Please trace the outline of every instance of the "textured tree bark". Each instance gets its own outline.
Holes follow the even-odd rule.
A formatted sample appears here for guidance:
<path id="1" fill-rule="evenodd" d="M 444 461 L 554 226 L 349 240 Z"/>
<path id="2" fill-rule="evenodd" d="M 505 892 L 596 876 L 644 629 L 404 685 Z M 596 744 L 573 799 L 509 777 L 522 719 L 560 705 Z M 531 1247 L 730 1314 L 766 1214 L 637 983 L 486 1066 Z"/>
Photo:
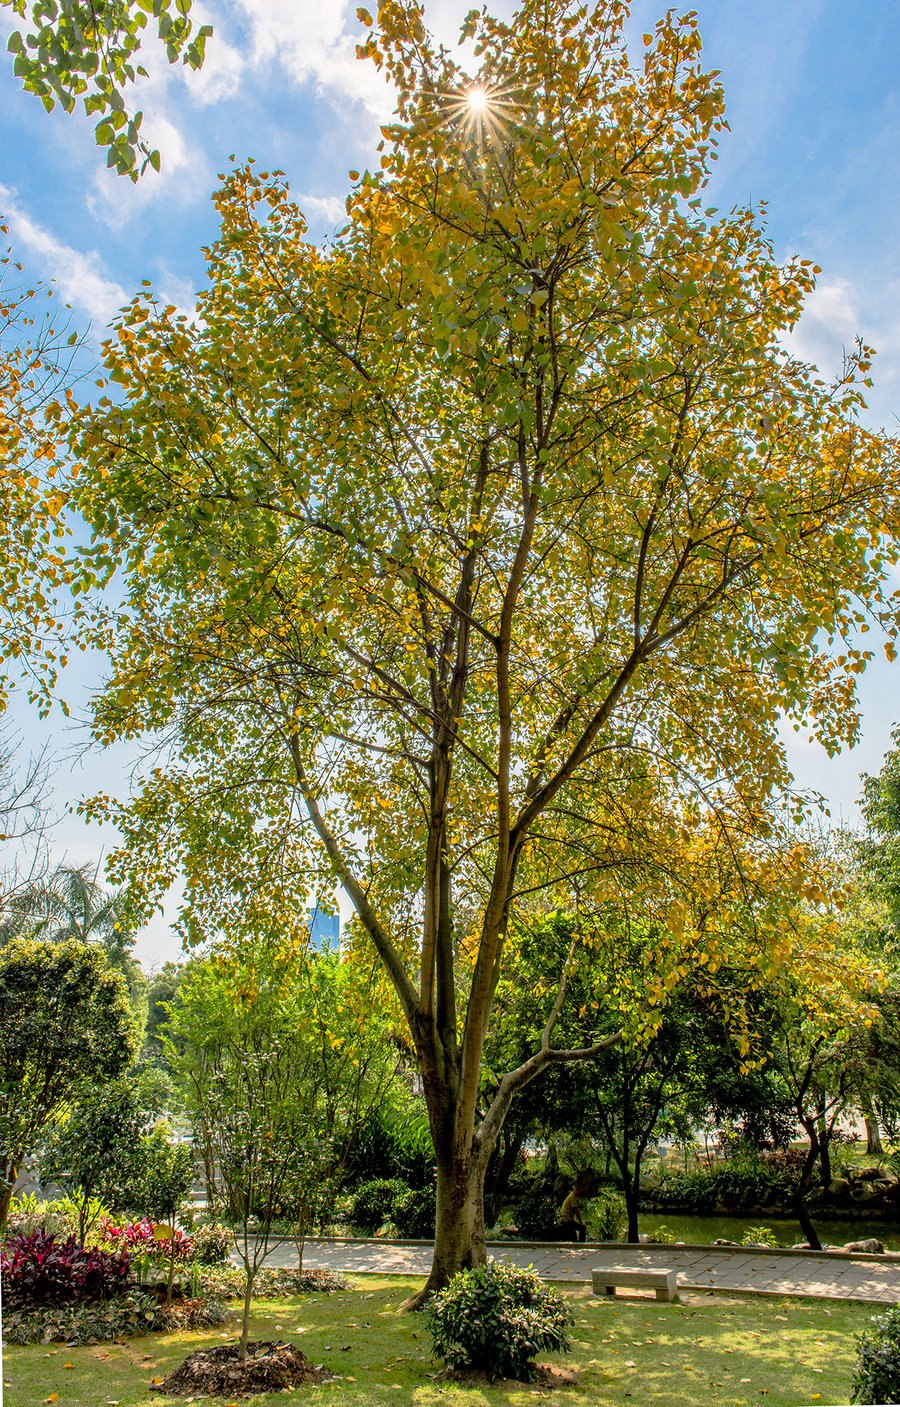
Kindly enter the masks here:
<path id="1" fill-rule="evenodd" d="M 876 1114 L 872 1111 L 864 1115 L 864 1120 L 866 1131 L 866 1152 L 868 1156 L 881 1156 L 884 1151 L 880 1135 L 880 1127 Z"/>
<path id="2" fill-rule="evenodd" d="M 14 1157 L 6 1160 L 3 1169 L 3 1183 L 0 1192 L 0 1228 L 4 1227 L 7 1221 L 12 1197 L 21 1166 L 21 1160 Z"/>

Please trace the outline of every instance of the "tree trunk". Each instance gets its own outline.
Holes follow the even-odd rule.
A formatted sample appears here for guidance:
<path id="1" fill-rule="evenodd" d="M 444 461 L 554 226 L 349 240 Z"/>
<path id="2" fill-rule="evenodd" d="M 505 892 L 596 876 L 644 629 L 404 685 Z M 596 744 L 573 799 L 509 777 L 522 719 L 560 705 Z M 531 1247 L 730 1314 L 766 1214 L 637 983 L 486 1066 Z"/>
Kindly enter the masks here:
<path id="1" fill-rule="evenodd" d="M 485 1183 L 485 1194 L 499 1198 L 508 1193 L 510 1179 L 519 1159 L 524 1139 L 524 1132 L 517 1129 L 510 1133 L 504 1131 L 489 1160 Z"/>
<path id="2" fill-rule="evenodd" d="M 795 1192 L 794 1203 L 795 1211 L 803 1235 L 812 1250 L 821 1250 L 821 1243 L 810 1218 L 805 1199 L 812 1182 L 813 1172 L 821 1150 L 815 1119 L 802 1117 L 801 1121 L 809 1141 L 809 1147 L 801 1174 Z"/>
<path id="3" fill-rule="evenodd" d="M 170 1241 L 169 1263 L 165 1304 L 168 1306 L 171 1304 L 174 1279 L 175 1263 L 175 1234 L 174 1219 L 171 1227 L 172 1235 Z"/>
<path id="4" fill-rule="evenodd" d="M 818 1122 L 820 1181 L 823 1188 L 827 1190 L 830 1186 L 832 1178 L 832 1168 L 830 1156 L 830 1139 L 825 1116 L 819 1113 Z"/>
<path id="5" fill-rule="evenodd" d="M 11 1158 L 7 1158 L 3 1165 L 3 1183 L 0 1189 L 0 1228 L 4 1227 L 7 1221 L 11 1202 L 21 1165 L 21 1159 L 14 1156 Z"/>
<path id="6" fill-rule="evenodd" d="M 238 1361 L 242 1363 L 246 1360 L 249 1335 L 250 1305 L 254 1278 L 249 1265 L 245 1261 L 246 1280 L 243 1307 L 241 1337 L 240 1339 Z"/>
<path id="7" fill-rule="evenodd" d="M 623 1192 L 626 1204 L 627 1220 L 627 1230 L 626 1239 L 628 1243 L 638 1243 L 639 1239 L 638 1208 L 638 1188 L 637 1175 L 632 1179 L 626 1175 L 623 1180 Z"/>
<path id="8" fill-rule="evenodd" d="M 879 1122 L 873 1109 L 863 1115 L 866 1131 L 866 1152 L 868 1156 L 882 1157 L 884 1151 L 881 1139 Z"/>
<path id="9" fill-rule="evenodd" d="M 446 1285 L 459 1271 L 485 1264 L 486 1254 L 483 1197 L 485 1159 L 476 1147 L 468 1159 L 455 1158 L 448 1163 L 438 1156 L 436 1186 L 436 1219 L 434 1252 L 431 1270 L 424 1289 L 405 1302 L 404 1308 L 419 1308 L 433 1294 Z"/>

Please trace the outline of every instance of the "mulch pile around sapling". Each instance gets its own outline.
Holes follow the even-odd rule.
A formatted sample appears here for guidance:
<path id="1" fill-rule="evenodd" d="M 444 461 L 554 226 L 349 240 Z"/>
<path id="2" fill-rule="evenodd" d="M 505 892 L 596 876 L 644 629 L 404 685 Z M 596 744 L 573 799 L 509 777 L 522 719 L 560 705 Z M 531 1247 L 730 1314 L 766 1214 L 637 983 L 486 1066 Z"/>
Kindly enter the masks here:
<path id="1" fill-rule="evenodd" d="M 324 1367 L 314 1365 L 298 1347 L 287 1342 L 255 1341 L 248 1344 L 246 1361 L 242 1364 L 238 1360 L 239 1346 L 234 1344 L 193 1351 L 177 1369 L 162 1382 L 154 1385 L 154 1390 L 177 1396 L 218 1395 L 239 1396 L 254 1393 L 269 1392 L 307 1384 L 319 1384 L 330 1381 L 333 1375 Z"/>

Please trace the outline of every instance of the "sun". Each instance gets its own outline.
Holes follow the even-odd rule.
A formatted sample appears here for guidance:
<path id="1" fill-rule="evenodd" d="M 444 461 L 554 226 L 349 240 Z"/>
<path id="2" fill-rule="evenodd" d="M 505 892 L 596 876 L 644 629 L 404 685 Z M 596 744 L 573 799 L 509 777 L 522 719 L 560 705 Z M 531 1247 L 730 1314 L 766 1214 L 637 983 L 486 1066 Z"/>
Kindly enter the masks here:
<path id="1" fill-rule="evenodd" d="M 515 105 L 510 102 L 510 95 L 506 89 L 477 80 L 443 96 L 444 112 L 443 125 L 456 128 L 468 139 L 478 143 L 493 142 L 504 139 L 508 131 L 508 123 Z"/>

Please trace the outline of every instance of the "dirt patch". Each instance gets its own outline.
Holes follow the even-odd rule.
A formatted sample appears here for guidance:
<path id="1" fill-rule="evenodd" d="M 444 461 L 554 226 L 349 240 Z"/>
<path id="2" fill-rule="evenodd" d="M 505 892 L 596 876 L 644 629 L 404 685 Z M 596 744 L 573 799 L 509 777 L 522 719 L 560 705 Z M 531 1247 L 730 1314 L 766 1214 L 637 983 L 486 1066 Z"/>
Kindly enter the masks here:
<path id="1" fill-rule="evenodd" d="M 547 1364 L 535 1364 L 534 1369 L 534 1379 L 529 1383 L 519 1379 L 498 1378 L 492 1381 L 535 1387 L 556 1388 L 578 1386 L 580 1381 L 579 1376 L 576 1372 Z M 475 1387 L 491 1386 L 491 1381 L 484 1371 L 476 1369 L 453 1369 L 447 1368 L 434 1375 L 436 1381 L 450 1381 Z"/>
<path id="2" fill-rule="evenodd" d="M 333 1375 L 321 1366 L 315 1366 L 298 1347 L 286 1342 L 255 1341 L 248 1344 L 247 1358 L 242 1365 L 238 1360 L 239 1345 L 224 1345 L 192 1352 L 176 1370 L 161 1383 L 153 1384 L 156 1390 L 177 1396 L 216 1395 L 240 1396 L 329 1381 Z"/>

